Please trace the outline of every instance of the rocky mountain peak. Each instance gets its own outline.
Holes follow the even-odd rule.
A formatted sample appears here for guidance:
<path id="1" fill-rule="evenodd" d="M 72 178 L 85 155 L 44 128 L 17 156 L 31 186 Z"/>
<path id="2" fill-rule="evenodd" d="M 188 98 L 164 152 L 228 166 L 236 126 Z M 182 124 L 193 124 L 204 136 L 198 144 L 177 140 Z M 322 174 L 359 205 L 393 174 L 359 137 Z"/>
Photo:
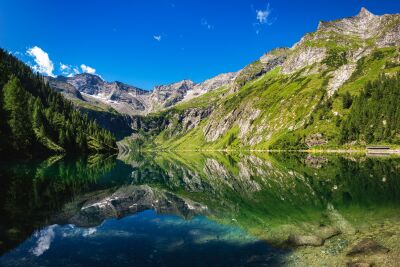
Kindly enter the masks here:
<path id="1" fill-rule="evenodd" d="M 76 75 L 72 77 L 68 77 L 68 80 L 82 80 L 90 82 L 93 82 L 100 83 L 105 81 L 99 76 L 95 74 L 85 73 L 79 73 L 81 74 L 76 74 Z"/>
<path id="2" fill-rule="evenodd" d="M 375 15 L 368 10 L 364 7 L 362 7 L 360 11 L 356 17 L 363 18 L 367 18 L 376 17 L 376 15 Z"/>
<path id="3" fill-rule="evenodd" d="M 196 84 L 192 81 L 186 79 L 181 81 L 165 85 L 163 85 L 155 86 L 154 91 L 154 92 L 161 91 L 171 91 L 169 92 L 176 91 L 184 91 L 192 89 L 195 85 Z"/>
<path id="4" fill-rule="evenodd" d="M 235 77 L 236 77 L 237 73 L 238 72 L 231 72 L 227 73 L 223 73 L 216 76 L 200 83 L 196 85 L 193 89 L 193 90 L 198 91 L 202 91 L 206 92 L 214 90 L 232 82 Z"/>
<path id="5" fill-rule="evenodd" d="M 375 15 L 370 12 L 366 9 L 362 8 L 359 13 L 355 16 L 337 20 L 328 22 L 321 21 L 318 26 L 318 32 L 327 32 L 331 31 L 339 34 L 350 35 L 359 37 L 363 39 L 367 39 L 376 36 L 380 31 L 383 21 L 382 16 Z"/>

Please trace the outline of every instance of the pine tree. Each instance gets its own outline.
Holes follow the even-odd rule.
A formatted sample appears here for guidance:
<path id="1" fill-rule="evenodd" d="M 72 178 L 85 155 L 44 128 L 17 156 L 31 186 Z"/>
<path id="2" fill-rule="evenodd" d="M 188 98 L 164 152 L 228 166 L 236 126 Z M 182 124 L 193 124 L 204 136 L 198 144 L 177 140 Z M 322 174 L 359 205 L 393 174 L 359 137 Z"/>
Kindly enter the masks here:
<path id="1" fill-rule="evenodd" d="M 343 99 L 343 108 L 346 109 L 350 108 L 352 104 L 353 100 L 352 97 L 348 91 L 344 94 Z"/>
<path id="2" fill-rule="evenodd" d="M 31 129 L 32 129 L 29 114 L 26 110 L 28 106 L 28 95 L 24 90 L 18 78 L 13 75 L 3 89 L 4 98 L 4 109 L 6 112 L 7 122 L 12 134 L 12 145 L 15 150 L 25 153 L 29 152 L 29 148 L 32 144 L 32 139 L 33 135 Z"/>

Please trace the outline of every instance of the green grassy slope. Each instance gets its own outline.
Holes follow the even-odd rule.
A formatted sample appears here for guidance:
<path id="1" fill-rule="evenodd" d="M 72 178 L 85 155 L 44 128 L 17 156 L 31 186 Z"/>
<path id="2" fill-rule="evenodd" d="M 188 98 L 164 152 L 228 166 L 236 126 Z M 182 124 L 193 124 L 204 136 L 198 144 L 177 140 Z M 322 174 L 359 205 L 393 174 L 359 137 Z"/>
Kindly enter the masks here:
<path id="1" fill-rule="evenodd" d="M 393 76 L 400 72 L 400 48 L 396 44 L 397 40 L 381 45 L 387 36 L 394 39 L 392 32 L 400 22 L 400 16 L 394 15 L 382 16 L 379 21 L 384 22 L 381 30 L 371 34 L 366 30 L 366 35 L 357 33 L 358 26 L 349 30 L 345 27 L 366 19 L 361 16 L 350 18 L 344 23 L 340 20 L 323 24 L 316 32 L 307 34 L 302 40 L 290 49 L 277 49 L 268 53 L 259 60 L 252 63 L 239 72 L 233 83 L 195 98 L 143 119 L 149 121 L 159 122 L 157 129 L 142 129 L 144 146 L 161 149 L 194 150 L 237 149 L 325 149 L 366 146 L 362 139 L 353 142 L 343 143 L 340 137 L 344 123 L 352 111 L 351 105 L 363 89 L 366 84 L 377 79 L 382 75 Z M 195 115 L 207 113 L 203 116 Z"/>
<path id="2" fill-rule="evenodd" d="M 204 119 L 197 127 L 187 132 L 171 136 L 168 129 L 155 136 L 154 141 L 157 147 L 164 149 L 186 149 L 190 150 L 209 149 L 258 149 L 281 148 L 286 145 L 295 148 L 305 148 L 304 141 L 307 136 L 319 133 L 329 142 L 324 147 L 334 148 L 339 146 L 339 134 L 342 121 L 348 116 L 350 109 L 343 108 L 343 97 L 348 92 L 354 97 L 358 95 L 367 82 L 375 80 L 382 73 L 394 74 L 400 71 L 400 66 L 391 62 L 400 55 L 399 50 L 395 48 L 378 49 L 370 55 L 362 58 L 358 61 L 356 69 L 351 77 L 331 98 L 327 98 L 327 87 L 330 77 L 326 73 L 306 74 L 312 66 L 289 75 L 281 74 L 279 67 L 255 80 L 247 83 L 236 93 L 228 94 L 226 88 L 222 88 L 177 106 L 165 113 L 158 114 L 157 116 L 162 116 L 180 113 L 186 110 L 195 108 L 202 109 L 208 106 L 214 106 L 213 114 L 209 117 Z M 217 121 L 227 117 L 237 108 L 247 109 L 260 112 L 259 116 L 249 123 L 253 130 L 248 132 L 239 139 L 240 121 L 233 123 L 229 129 L 216 140 L 210 142 L 205 139 L 204 130 L 211 119 Z M 259 138 L 263 140 L 255 144 L 248 143 L 253 138 Z"/>

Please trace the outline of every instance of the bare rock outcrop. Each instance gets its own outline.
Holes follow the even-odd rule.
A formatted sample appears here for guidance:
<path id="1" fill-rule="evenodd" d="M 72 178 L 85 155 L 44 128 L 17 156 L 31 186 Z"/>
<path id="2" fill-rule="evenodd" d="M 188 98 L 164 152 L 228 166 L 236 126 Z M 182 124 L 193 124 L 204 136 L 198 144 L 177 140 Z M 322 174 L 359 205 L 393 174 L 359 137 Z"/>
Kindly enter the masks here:
<path id="1" fill-rule="evenodd" d="M 212 114 L 208 123 L 203 130 L 205 137 L 208 142 L 211 142 L 216 140 L 224 134 L 235 124 L 240 128 L 239 137 L 243 138 L 250 130 L 252 121 L 256 119 L 259 115 L 261 113 L 260 110 L 254 108 L 251 103 L 247 103 L 236 108 L 227 114 L 222 117 L 217 112 Z"/>
<path id="2" fill-rule="evenodd" d="M 321 62 L 326 56 L 326 48 L 314 47 L 310 47 L 306 46 L 308 47 L 300 48 L 296 51 L 290 56 L 288 58 L 283 65 L 282 70 L 283 73 L 286 74 L 292 73 L 301 69 L 312 64 Z"/>
<path id="3" fill-rule="evenodd" d="M 328 95 L 329 97 L 333 96 L 336 91 L 349 79 L 355 70 L 356 68 L 356 64 L 347 64 L 342 66 L 333 72 L 332 75 L 333 77 L 330 79 L 327 90 L 328 90 Z"/>

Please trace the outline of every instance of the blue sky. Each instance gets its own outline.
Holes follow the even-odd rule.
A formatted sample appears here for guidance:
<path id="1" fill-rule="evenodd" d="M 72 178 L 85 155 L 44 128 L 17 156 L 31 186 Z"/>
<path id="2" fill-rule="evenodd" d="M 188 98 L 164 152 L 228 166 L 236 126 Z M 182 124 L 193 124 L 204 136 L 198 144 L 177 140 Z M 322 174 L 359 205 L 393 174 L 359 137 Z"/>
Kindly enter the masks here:
<path id="1" fill-rule="evenodd" d="M 14 53 L 20 58 L 44 73 L 58 75 L 63 72 L 67 75 L 76 72 L 95 72 L 108 81 L 118 80 L 150 90 L 155 85 L 169 83 L 184 79 L 191 79 L 198 82 L 224 72 L 236 71 L 251 62 L 257 59 L 264 53 L 275 47 L 290 46 L 299 40 L 304 34 L 315 30 L 319 20 L 331 20 L 357 14 L 363 5 L 375 14 L 400 13 L 400 0 L 308 0 L 296 1 L 272 0 L 268 1 L 254 0 L 160 0 L 156 1 L 100 0 L 70 0 L 66 1 L 46 0 L 0 0 L 0 46 Z M 34 61 L 36 55 L 40 68 Z"/>

